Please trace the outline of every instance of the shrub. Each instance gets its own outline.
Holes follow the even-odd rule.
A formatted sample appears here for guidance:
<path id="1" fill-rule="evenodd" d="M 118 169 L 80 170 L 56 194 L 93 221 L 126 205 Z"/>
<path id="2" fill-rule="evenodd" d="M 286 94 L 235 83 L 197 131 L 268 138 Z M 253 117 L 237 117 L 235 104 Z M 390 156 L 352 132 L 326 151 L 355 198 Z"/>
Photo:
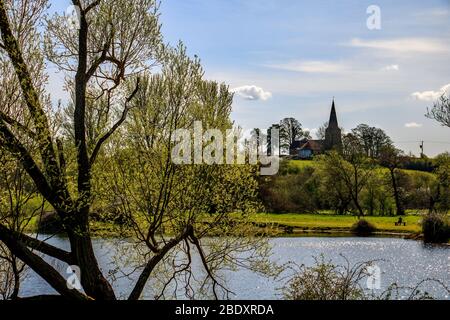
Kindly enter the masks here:
<path id="1" fill-rule="evenodd" d="M 293 277 L 289 281 L 283 290 L 284 297 L 288 300 L 357 300 L 364 299 L 364 290 L 360 284 L 363 279 L 367 276 L 367 268 L 372 264 L 371 262 L 359 264 L 355 266 L 351 267 L 347 260 L 347 266 L 339 266 L 334 264 L 330 261 L 326 261 L 322 255 L 320 258 L 315 258 L 315 266 L 307 267 L 303 265 L 298 267 Z"/>
<path id="2" fill-rule="evenodd" d="M 409 159 L 405 159 L 405 161 L 402 166 L 404 169 L 417 171 L 428 172 L 432 172 L 435 170 L 436 166 L 435 162 L 431 159 L 425 158 L 407 158 Z"/>
<path id="3" fill-rule="evenodd" d="M 428 215 L 423 219 L 422 224 L 422 229 L 424 236 L 424 241 L 427 243 L 447 243 L 450 238 L 450 226 L 446 214 L 433 213 Z"/>
<path id="4" fill-rule="evenodd" d="M 440 289 L 444 295 L 450 294 L 450 290 L 443 281 L 435 279 L 426 279 L 413 286 L 402 286 L 395 283 L 391 284 L 383 291 L 378 293 L 364 285 L 375 275 L 373 269 L 376 265 L 376 261 L 363 262 L 351 265 L 348 259 L 341 255 L 341 257 L 345 259 L 346 263 L 342 265 L 336 265 L 330 261 L 326 261 L 324 257 L 315 258 L 315 264 L 308 267 L 304 265 L 299 266 L 295 265 L 288 269 L 294 271 L 293 275 L 287 277 L 287 282 L 281 290 L 285 299 L 290 300 L 429 300 L 434 298 L 423 289 L 432 284 L 436 289 Z"/>
<path id="5" fill-rule="evenodd" d="M 371 235 L 376 231 L 376 227 L 371 223 L 368 221 L 364 219 L 359 219 L 358 222 L 353 225 L 351 229 L 353 233 L 359 236 L 367 236 Z"/>
<path id="6" fill-rule="evenodd" d="M 307 168 L 296 174 L 289 174 L 282 176 L 265 177 L 261 178 L 259 191 L 260 197 L 264 206 L 268 212 L 277 213 L 313 213 L 318 210 L 318 206 L 316 202 L 316 198 L 317 188 L 310 185 L 313 183 L 312 178 L 314 170 Z"/>

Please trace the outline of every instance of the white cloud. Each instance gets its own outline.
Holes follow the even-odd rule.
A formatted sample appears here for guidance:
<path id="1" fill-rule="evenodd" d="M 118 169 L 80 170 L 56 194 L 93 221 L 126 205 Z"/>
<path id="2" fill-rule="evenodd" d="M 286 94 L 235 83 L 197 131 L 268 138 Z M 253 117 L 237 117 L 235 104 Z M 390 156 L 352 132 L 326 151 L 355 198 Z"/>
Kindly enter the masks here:
<path id="1" fill-rule="evenodd" d="M 423 127 L 423 124 L 421 124 L 414 122 L 410 122 L 412 123 L 406 123 L 405 126 L 407 128 L 419 128 Z"/>
<path id="2" fill-rule="evenodd" d="M 443 86 L 440 90 L 436 91 L 432 91 L 416 92 L 412 94 L 413 97 L 418 100 L 425 101 L 435 101 L 445 94 L 449 94 L 450 96 L 450 84 Z"/>
<path id="3" fill-rule="evenodd" d="M 422 38 L 405 38 L 390 40 L 364 40 L 356 38 L 352 39 L 349 45 L 353 47 L 383 50 L 394 52 L 424 53 L 430 53 L 445 52 L 449 51 L 449 47 L 445 45 L 442 40 Z"/>
<path id="4" fill-rule="evenodd" d="M 271 98 L 272 97 L 272 93 L 267 91 L 265 91 L 261 88 L 254 85 L 245 85 L 247 86 L 243 86 L 230 90 L 234 93 L 247 100 L 260 100 L 265 101 Z"/>
<path id="5" fill-rule="evenodd" d="M 399 71 L 400 69 L 399 65 L 393 64 L 395 65 L 389 65 L 383 68 L 383 71 Z"/>
<path id="6" fill-rule="evenodd" d="M 347 69 L 347 66 L 341 63 L 336 62 L 324 61 L 292 61 L 282 64 L 272 64 L 267 66 L 272 68 L 290 71 L 308 73 L 336 73 L 344 71 Z"/>

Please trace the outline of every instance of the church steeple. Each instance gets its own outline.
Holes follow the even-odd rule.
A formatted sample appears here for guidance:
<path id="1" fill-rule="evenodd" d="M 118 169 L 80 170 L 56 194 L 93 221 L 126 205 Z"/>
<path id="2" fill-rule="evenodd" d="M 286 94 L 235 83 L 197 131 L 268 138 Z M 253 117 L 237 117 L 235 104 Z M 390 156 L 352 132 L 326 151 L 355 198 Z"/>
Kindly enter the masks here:
<path id="1" fill-rule="evenodd" d="M 335 104 L 335 99 L 333 98 L 331 113 L 329 123 L 329 127 L 335 128 L 339 128 L 337 117 L 337 114 Z"/>
<path id="2" fill-rule="evenodd" d="M 332 106 L 329 123 L 328 127 L 326 130 L 324 145 L 324 151 L 336 150 L 338 151 L 342 150 L 342 133 L 340 128 L 339 128 L 335 103 L 335 99 L 333 98 Z"/>

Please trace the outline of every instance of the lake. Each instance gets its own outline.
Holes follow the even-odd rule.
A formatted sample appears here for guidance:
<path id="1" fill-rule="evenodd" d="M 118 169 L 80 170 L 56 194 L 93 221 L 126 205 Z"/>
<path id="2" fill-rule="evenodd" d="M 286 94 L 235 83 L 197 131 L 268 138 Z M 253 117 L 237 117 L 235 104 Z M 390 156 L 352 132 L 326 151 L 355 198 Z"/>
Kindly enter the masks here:
<path id="1" fill-rule="evenodd" d="M 345 256 L 351 263 L 376 260 L 381 272 L 381 290 L 386 289 L 390 284 L 395 283 L 404 286 L 414 286 L 422 280 L 427 279 L 437 279 L 450 287 L 450 248 L 446 246 L 430 246 L 418 241 L 395 238 L 354 238 L 338 237 L 334 238 L 314 237 L 299 237 L 295 238 L 275 238 L 270 240 L 273 250 L 272 260 L 281 264 L 292 260 L 298 264 L 312 265 L 315 257 L 322 255 L 338 264 L 345 262 L 341 255 Z M 244 269 L 236 271 L 224 271 L 223 275 L 229 287 L 235 294 L 231 299 L 282 299 L 279 289 L 283 283 L 273 280 Z M 130 246 L 128 242 L 109 239 L 94 239 L 94 246 L 97 257 L 104 273 L 112 275 L 111 271 L 118 265 L 126 269 L 127 259 L 122 250 L 117 250 L 122 246 Z M 26 296 L 55 293 L 48 285 L 33 272 L 29 272 L 22 286 L 21 295 Z M 138 275 L 134 274 L 127 278 L 116 279 L 113 284 L 119 297 L 126 297 Z M 450 299 L 447 292 L 434 284 L 428 283 L 422 288 L 438 299 Z M 65 238 L 54 237 L 47 241 L 62 248 L 68 249 L 68 242 Z M 153 299 L 155 293 L 149 288 L 145 293 L 144 298 Z M 63 275 L 67 267 L 62 265 L 55 265 Z"/>

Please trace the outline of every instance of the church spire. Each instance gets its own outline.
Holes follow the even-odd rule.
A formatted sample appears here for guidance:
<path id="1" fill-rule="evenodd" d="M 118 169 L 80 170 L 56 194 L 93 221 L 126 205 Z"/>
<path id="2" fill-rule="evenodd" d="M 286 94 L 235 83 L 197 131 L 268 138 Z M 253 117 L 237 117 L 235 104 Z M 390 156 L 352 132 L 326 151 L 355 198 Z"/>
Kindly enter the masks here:
<path id="1" fill-rule="evenodd" d="M 333 97 L 332 108 L 329 123 L 329 127 L 337 128 L 339 127 L 338 124 L 336 109 L 335 104 L 335 100 Z"/>
<path id="2" fill-rule="evenodd" d="M 333 97 L 333 100 L 330 118 L 329 125 L 326 130 L 324 144 L 324 151 L 328 151 L 333 150 L 342 151 L 342 133 L 339 127 L 337 118 L 337 114 L 335 104 L 335 100 Z"/>

